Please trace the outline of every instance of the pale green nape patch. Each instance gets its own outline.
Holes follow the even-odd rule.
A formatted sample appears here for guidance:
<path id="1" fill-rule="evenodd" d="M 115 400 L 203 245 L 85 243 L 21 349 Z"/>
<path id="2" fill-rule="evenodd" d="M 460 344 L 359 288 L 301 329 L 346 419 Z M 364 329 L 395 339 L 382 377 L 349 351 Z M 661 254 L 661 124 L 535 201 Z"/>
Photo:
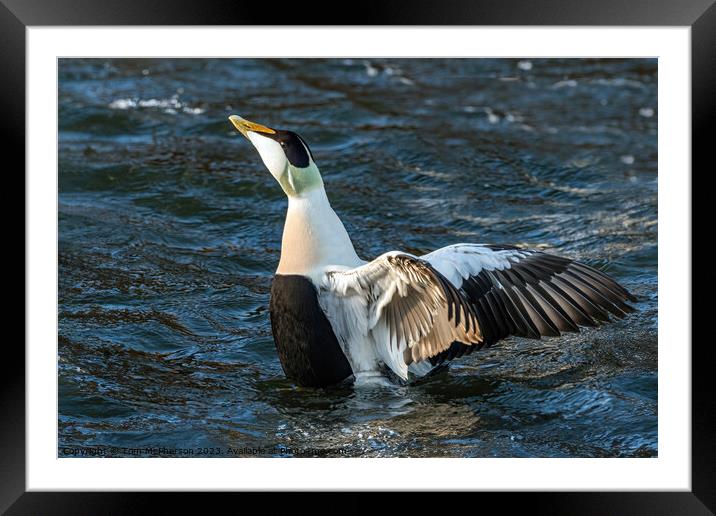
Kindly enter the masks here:
<path id="1" fill-rule="evenodd" d="M 289 163 L 284 173 L 279 179 L 279 183 L 286 194 L 290 197 L 294 197 L 323 186 L 322 178 L 317 166 L 311 161 L 310 165 L 305 168 L 301 168 L 295 167 Z"/>

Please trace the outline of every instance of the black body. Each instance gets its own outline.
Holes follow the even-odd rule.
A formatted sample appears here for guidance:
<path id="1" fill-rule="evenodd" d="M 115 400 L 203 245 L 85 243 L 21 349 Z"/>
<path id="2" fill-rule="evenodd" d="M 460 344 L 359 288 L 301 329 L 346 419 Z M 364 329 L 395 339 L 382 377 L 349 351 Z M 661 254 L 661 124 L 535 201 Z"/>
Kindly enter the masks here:
<path id="1" fill-rule="evenodd" d="M 340 346 L 329 322 L 318 302 L 317 290 L 309 279 L 298 275 L 277 275 L 273 277 L 269 307 L 272 330 L 275 343 L 283 369 L 287 377 L 302 386 L 322 387 L 338 383 L 352 375 L 352 369 Z"/>

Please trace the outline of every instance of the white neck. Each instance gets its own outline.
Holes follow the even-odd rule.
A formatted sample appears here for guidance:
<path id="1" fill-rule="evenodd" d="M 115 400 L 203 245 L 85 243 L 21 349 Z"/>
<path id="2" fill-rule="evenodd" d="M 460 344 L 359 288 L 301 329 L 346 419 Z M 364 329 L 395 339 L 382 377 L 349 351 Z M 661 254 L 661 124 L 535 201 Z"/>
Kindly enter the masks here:
<path id="1" fill-rule="evenodd" d="M 354 267 L 363 263 L 356 254 L 350 238 L 341 221 L 331 207 L 323 187 L 322 185 L 298 196 L 290 196 L 282 240 L 281 259 L 277 270 L 277 274 L 295 274 L 310 276 L 312 272 L 330 266 L 339 266 Z"/>

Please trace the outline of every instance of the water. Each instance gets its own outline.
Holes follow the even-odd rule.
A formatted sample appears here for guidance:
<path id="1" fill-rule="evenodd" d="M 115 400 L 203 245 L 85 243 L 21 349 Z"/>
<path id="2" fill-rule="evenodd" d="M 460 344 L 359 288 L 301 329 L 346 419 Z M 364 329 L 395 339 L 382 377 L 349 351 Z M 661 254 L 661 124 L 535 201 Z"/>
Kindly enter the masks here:
<path id="1" fill-rule="evenodd" d="M 247 456 L 648 457 L 657 456 L 657 60 L 361 60 L 72 60 L 59 61 L 59 456 Z M 346 386 L 322 390 L 298 388 L 284 378 L 271 337 L 267 307 L 272 274 L 278 262 L 286 199 L 251 147 L 226 121 L 232 112 L 271 126 L 295 130 L 308 141 L 323 173 L 328 195 L 364 259 L 396 248 L 419 254 L 456 242 L 517 243 L 575 258 L 607 271 L 639 297 L 637 314 L 599 329 L 542 341 L 510 339 L 454 362 L 449 370 L 423 383 L 406 387 L 355 389 Z"/>

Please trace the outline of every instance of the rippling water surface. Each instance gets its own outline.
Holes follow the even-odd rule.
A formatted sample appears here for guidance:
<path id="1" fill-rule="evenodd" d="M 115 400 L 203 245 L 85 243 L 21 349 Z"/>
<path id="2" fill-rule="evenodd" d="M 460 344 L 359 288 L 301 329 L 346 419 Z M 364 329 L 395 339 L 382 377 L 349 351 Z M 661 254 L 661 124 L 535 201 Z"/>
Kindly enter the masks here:
<path id="1" fill-rule="evenodd" d="M 59 61 L 59 456 L 240 455 L 587 457 L 657 456 L 657 60 L 361 60 L 72 60 Z M 389 389 L 340 387 L 323 390 L 298 388 L 284 378 L 271 337 L 267 307 L 271 279 L 278 262 L 286 199 L 251 147 L 226 121 L 233 112 L 268 125 L 297 131 L 310 143 L 332 203 L 353 237 L 358 254 L 367 260 L 394 248 L 421 254 L 455 242 L 518 243 L 579 259 L 610 273 L 639 297 L 637 313 L 603 328 L 541 341 L 513 338 L 454 362 L 449 370 L 417 385 Z"/>

